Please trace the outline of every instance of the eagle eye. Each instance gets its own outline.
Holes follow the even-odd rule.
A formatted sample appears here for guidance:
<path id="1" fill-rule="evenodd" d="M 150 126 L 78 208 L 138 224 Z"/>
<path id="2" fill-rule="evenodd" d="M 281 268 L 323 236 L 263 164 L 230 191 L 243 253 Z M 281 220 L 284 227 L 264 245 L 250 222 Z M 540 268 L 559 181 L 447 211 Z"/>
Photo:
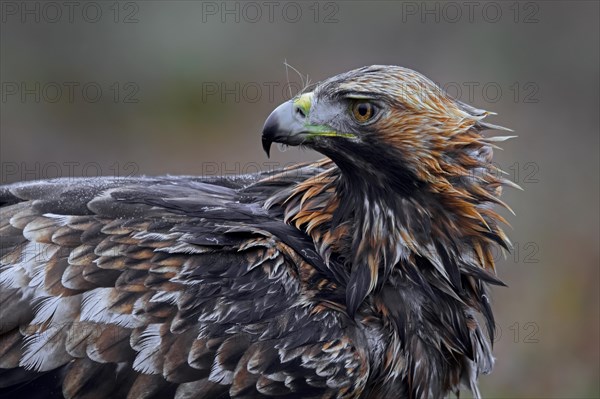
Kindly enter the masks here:
<path id="1" fill-rule="evenodd" d="M 375 106 L 371 103 L 363 100 L 359 100 L 352 103 L 351 108 L 352 115 L 355 120 L 360 123 L 365 123 L 372 119 L 375 116 L 376 110 Z"/>

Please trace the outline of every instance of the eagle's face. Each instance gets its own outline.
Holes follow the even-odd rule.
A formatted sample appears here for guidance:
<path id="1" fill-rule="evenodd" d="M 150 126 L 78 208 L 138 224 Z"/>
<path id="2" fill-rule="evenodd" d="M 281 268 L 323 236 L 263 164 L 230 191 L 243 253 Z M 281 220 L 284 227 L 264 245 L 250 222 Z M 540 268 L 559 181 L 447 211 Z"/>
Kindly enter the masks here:
<path id="1" fill-rule="evenodd" d="M 456 143 L 466 144 L 480 137 L 472 128 L 486 113 L 471 108 L 452 99 L 432 82 L 417 72 L 396 66 L 371 66 L 354 70 L 331 78 L 318 84 L 312 92 L 305 93 L 279 106 L 267 119 L 263 132 L 263 145 L 267 153 L 272 142 L 310 147 L 329 157 L 343 170 L 358 172 L 372 183 L 379 182 L 389 185 L 391 179 L 404 186 L 436 181 L 448 173 L 461 173 L 460 158 L 469 153 L 463 148 L 457 152 Z M 467 158 L 487 154 L 478 154 L 479 149 L 471 148 L 471 153 Z"/>

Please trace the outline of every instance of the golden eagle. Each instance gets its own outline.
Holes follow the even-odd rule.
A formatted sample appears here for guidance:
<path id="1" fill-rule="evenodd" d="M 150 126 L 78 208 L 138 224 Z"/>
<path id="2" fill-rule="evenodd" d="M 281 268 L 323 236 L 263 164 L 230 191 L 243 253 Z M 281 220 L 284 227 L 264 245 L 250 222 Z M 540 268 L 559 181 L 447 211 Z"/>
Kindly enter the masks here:
<path id="1" fill-rule="evenodd" d="M 482 131 L 501 128 L 482 121 L 488 113 L 454 100 L 421 74 L 396 66 L 368 66 L 327 79 L 277 108 L 266 120 L 261 139 L 267 154 L 272 142 L 315 149 L 328 159 L 271 172 L 230 178 L 163 177 L 70 179 L 19 183 L 0 187 L 0 396 L 90 398 L 442 398 L 467 386 L 478 398 L 477 377 L 493 368 L 490 338 L 495 327 L 486 286 L 501 283 L 494 272 L 493 245 L 509 248 L 510 243 L 498 224 L 505 222 L 493 209 L 503 185 L 510 185 L 492 164 L 492 148 L 507 137 L 484 137 Z"/>

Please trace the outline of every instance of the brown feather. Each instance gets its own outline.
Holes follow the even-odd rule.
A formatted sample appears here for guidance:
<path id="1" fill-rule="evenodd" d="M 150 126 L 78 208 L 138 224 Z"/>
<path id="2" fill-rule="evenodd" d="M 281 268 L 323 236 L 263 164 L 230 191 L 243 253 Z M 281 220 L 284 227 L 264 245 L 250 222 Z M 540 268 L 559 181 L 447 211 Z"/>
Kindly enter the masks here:
<path id="1" fill-rule="evenodd" d="M 21 358 L 23 353 L 22 346 L 23 344 L 21 335 L 18 329 L 15 329 L 10 332 L 0 335 L 0 369 L 8 369 L 18 367 L 20 358 Z"/>

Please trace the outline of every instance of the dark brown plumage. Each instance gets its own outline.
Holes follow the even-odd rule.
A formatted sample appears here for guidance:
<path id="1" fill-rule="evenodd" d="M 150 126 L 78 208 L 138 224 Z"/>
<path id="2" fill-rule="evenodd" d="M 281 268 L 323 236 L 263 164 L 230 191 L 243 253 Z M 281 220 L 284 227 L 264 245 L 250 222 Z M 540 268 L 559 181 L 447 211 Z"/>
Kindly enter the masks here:
<path id="1" fill-rule="evenodd" d="M 486 285 L 502 283 L 495 277 L 492 245 L 510 246 L 498 224 L 504 221 L 492 208 L 499 203 L 500 186 L 512 184 L 500 178 L 491 163 L 492 147 L 506 137 L 485 137 L 483 130 L 500 128 L 481 121 L 488 113 L 453 100 L 416 72 L 393 66 L 371 66 L 333 77 L 275 110 L 264 125 L 263 144 L 267 152 L 272 142 L 311 147 L 329 158 L 279 171 L 228 179 L 169 177 L 129 179 L 103 178 L 14 184 L 0 188 L 0 395 L 53 397 L 302 398 L 412 398 L 443 397 L 465 385 L 477 395 L 477 375 L 491 371 L 493 361 L 489 338 L 478 323 L 481 318 L 492 336 L 494 323 Z"/>

